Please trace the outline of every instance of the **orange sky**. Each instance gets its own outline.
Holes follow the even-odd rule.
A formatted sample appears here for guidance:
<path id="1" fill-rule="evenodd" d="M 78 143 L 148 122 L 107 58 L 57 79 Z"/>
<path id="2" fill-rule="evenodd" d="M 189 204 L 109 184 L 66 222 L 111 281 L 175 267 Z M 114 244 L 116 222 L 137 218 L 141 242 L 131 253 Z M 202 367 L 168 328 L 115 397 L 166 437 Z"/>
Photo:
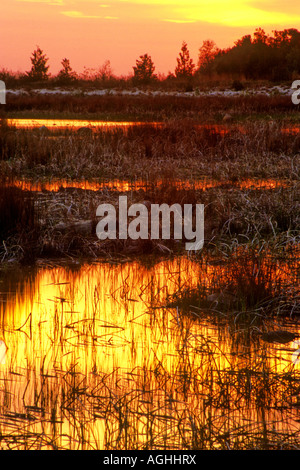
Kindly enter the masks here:
<path id="1" fill-rule="evenodd" d="M 274 29 L 282 29 L 292 27 L 300 29 L 300 0 L 202 0 L 76 0 L 1 0 L 0 29 L 0 69 L 4 68 L 15 71 L 27 71 L 31 67 L 30 56 L 36 45 L 40 46 L 49 58 L 50 72 L 54 74 L 61 68 L 61 60 L 65 57 L 69 58 L 73 69 L 80 73 L 84 67 L 98 69 L 106 60 L 110 60 L 113 73 L 119 76 L 131 73 L 136 60 L 142 54 L 147 53 L 151 55 L 156 67 L 156 73 L 174 72 L 177 57 L 184 39 L 187 43 L 192 57 L 197 63 L 198 50 L 204 39 L 213 39 L 219 47 L 232 46 L 235 40 L 246 34 L 252 34 L 256 27 L 263 27 L 268 34 Z"/>

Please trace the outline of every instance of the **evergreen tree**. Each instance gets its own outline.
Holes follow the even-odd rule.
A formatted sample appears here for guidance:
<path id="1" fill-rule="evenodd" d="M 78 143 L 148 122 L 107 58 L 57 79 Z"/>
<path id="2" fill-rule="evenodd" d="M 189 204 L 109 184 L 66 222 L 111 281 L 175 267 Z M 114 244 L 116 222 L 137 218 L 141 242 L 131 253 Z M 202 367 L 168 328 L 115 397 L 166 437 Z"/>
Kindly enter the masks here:
<path id="1" fill-rule="evenodd" d="M 37 48 L 32 54 L 31 60 L 32 66 L 31 70 L 27 73 L 27 75 L 30 79 L 40 81 L 46 80 L 49 78 L 48 71 L 49 67 L 47 63 L 49 59 L 48 58 L 43 52 L 39 46 L 37 46 Z"/>
<path id="2" fill-rule="evenodd" d="M 137 66 L 133 67 L 134 72 L 134 75 L 133 80 L 138 83 L 148 83 L 153 79 L 157 77 L 154 74 L 155 67 L 153 62 L 151 58 L 152 57 L 147 54 L 145 54 L 140 56 L 140 61 L 138 58 L 136 61 L 136 65 Z"/>
<path id="3" fill-rule="evenodd" d="M 193 74 L 195 68 L 195 64 L 193 62 L 192 58 L 190 58 L 190 56 L 188 48 L 186 42 L 182 43 L 181 51 L 179 54 L 179 58 L 177 58 L 177 65 L 175 71 L 175 75 L 178 79 L 179 77 L 184 78 L 191 77 Z"/>
<path id="4" fill-rule="evenodd" d="M 62 68 L 59 72 L 57 77 L 60 82 L 65 83 L 69 83 L 75 80 L 76 78 L 76 74 L 72 69 L 69 59 L 65 58 L 61 61 L 62 67 Z"/>

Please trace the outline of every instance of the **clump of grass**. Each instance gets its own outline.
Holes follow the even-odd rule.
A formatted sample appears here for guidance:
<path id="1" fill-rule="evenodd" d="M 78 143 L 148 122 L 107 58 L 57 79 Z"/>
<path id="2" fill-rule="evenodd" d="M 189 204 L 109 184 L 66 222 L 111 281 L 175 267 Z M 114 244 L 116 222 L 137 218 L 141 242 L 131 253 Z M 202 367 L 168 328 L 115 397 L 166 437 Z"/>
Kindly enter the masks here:
<path id="1" fill-rule="evenodd" d="M 37 214 L 34 205 L 34 200 L 30 192 L 25 192 L 15 187 L 11 187 L 4 184 L 0 188 L 0 235 L 2 240 L 4 240 L 3 245 L 6 255 L 10 256 L 7 250 L 10 244 L 20 251 L 22 261 L 31 261 L 35 259 L 36 246 L 39 230 L 39 226 Z M 8 241 L 7 245 L 4 241 Z"/>
<path id="2" fill-rule="evenodd" d="M 270 189 L 246 189 L 235 187 L 225 187 L 213 188 L 203 193 L 199 198 L 205 205 L 205 240 L 209 243 L 218 243 L 222 241 L 231 240 L 236 240 L 237 244 L 251 243 L 256 240 L 263 241 L 279 237 L 285 233 L 287 239 L 293 236 L 299 240 L 299 195 L 298 184 L 296 183 L 287 188 L 281 187 Z"/>
<path id="3" fill-rule="evenodd" d="M 17 139 L 15 139 L 15 134 L 13 130 L 7 123 L 6 118 L 0 118 L 0 160 L 6 160 L 13 159 L 15 156 L 16 158 Z"/>
<path id="4" fill-rule="evenodd" d="M 209 276 L 205 274 L 208 268 L 203 265 L 203 278 L 199 279 L 197 287 L 184 286 L 167 299 L 168 306 L 181 308 L 184 312 L 191 312 L 194 308 L 234 318 L 234 320 L 247 318 L 243 313 L 249 313 L 248 320 L 252 322 L 257 313 L 261 318 L 269 316 L 288 315 L 299 315 L 299 290 L 295 287 L 297 283 L 297 261 L 292 261 L 297 252 L 297 246 L 291 254 L 285 253 L 282 260 L 279 254 L 268 249 L 259 249 L 252 247 L 238 247 L 235 253 L 231 253 L 230 257 L 221 259 L 219 263 L 213 261 L 211 265 L 208 256 Z"/>
<path id="5" fill-rule="evenodd" d="M 229 280 L 227 277 L 226 287 L 234 293 L 236 307 L 243 310 L 256 309 L 262 307 L 266 310 L 270 304 L 270 301 L 277 296 L 281 292 L 283 282 L 280 276 L 275 276 L 278 268 L 276 261 L 264 254 L 256 253 L 255 250 L 247 250 L 230 260 L 230 267 Z"/>
<path id="6" fill-rule="evenodd" d="M 0 188 L 0 231 L 1 237 L 9 236 L 26 231 L 33 231 L 36 225 L 36 219 L 32 194 L 24 192 L 16 187 L 3 185 Z"/>

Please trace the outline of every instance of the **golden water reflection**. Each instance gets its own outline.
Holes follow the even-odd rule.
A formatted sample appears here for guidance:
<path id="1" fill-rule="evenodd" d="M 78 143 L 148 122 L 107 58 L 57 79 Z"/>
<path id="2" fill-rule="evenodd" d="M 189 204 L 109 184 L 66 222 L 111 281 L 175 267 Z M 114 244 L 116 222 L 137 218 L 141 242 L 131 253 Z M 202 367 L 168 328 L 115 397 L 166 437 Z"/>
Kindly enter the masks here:
<path id="1" fill-rule="evenodd" d="M 56 192 L 61 189 L 72 188 L 94 191 L 106 189 L 122 192 L 144 189 L 144 190 L 151 189 L 154 185 L 158 187 L 168 184 L 166 181 L 160 180 L 153 183 L 151 181 L 139 180 L 126 180 L 84 181 L 64 180 L 55 180 L 39 182 L 33 182 L 26 180 L 16 180 L 11 184 L 23 190 L 36 191 L 49 191 Z M 179 189 L 192 189 L 205 191 L 210 188 L 221 187 L 225 184 L 233 188 L 248 189 L 272 189 L 289 186 L 289 182 L 285 180 L 271 179 L 246 179 L 232 182 L 232 181 L 225 182 L 206 178 L 191 181 L 187 180 L 181 180 L 169 181 L 170 184 L 175 186 Z"/>
<path id="2" fill-rule="evenodd" d="M 24 129 L 32 129 L 39 128 L 45 126 L 50 130 L 61 129 L 67 129 L 74 130 L 82 128 L 89 128 L 92 130 L 96 130 L 99 128 L 103 129 L 104 128 L 110 129 L 111 128 L 121 128 L 125 129 L 133 126 L 152 125 L 159 126 L 159 123 L 146 122 L 124 121 L 104 121 L 90 120 L 68 119 L 28 119 L 21 118 L 17 119 L 7 119 L 8 125 L 13 126 L 17 128 Z"/>
<path id="3" fill-rule="evenodd" d="M 119 128 L 124 130 L 130 127 L 152 126 L 159 127 L 163 127 L 166 123 L 157 121 L 153 122 L 131 121 L 111 121 L 95 120 L 73 119 L 42 119 L 38 118 L 34 119 L 27 118 L 17 118 L 11 119 L 7 119 L 8 125 L 21 129 L 36 129 L 45 127 L 52 131 L 56 129 L 61 130 L 66 129 L 73 130 L 77 130 L 81 128 L 88 128 L 94 131 L 100 128 L 101 130 L 106 129 Z M 220 134 L 224 135 L 228 133 L 233 129 L 237 130 L 242 133 L 246 132 L 244 126 L 240 125 L 203 124 L 199 124 L 195 126 L 200 129 L 208 129 Z M 299 126 L 291 125 L 291 126 L 282 128 L 281 132 L 285 134 L 290 134 L 295 135 L 299 134 L 300 130 Z"/>
<path id="4" fill-rule="evenodd" d="M 204 445 L 195 434 L 195 429 L 204 430 L 211 447 L 220 448 L 218 433 L 228 432 L 227 443 L 231 446 L 239 428 L 256 429 L 262 424 L 279 432 L 291 432 L 297 424 L 297 408 L 292 409 L 285 398 L 286 414 L 273 403 L 282 403 L 285 387 L 278 381 L 270 382 L 271 389 L 259 390 L 266 379 L 264 374 L 295 374 L 299 366 L 292 363 L 293 347 L 256 346 L 246 341 L 237 347 L 235 336 L 226 324 L 208 321 L 203 312 L 197 310 L 197 315 L 186 316 L 178 309 L 165 307 L 165 298 L 185 287 L 196 287 L 199 279 L 205 280 L 208 287 L 214 282 L 214 276 L 222 272 L 222 266 L 198 263 L 188 258 L 176 258 L 147 267 L 139 262 L 119 264 L 99 263 L 82 265 L 41 267 L 34 270 L 25 269 L 8 273 L 1 281 L 0 316 L 2 341 L 7 346 L 5 362 L 0 365 L 0 393 L 1 431 L 4 441 L 14 448 L 93 448 L 185 448 Z M 258 405 L 255 387 L 266 397 Z M 263 410 L 265 403 L 273 405 Z M 209 427 L 215 431 L 209 435 Z"/>

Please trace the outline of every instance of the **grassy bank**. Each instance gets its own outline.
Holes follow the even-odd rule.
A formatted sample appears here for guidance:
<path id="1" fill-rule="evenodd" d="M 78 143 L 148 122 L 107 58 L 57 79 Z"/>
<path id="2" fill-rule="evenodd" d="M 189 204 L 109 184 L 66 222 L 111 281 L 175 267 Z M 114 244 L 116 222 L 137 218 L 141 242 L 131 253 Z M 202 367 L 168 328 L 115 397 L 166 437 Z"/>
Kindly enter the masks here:
<path id="1" fill-rule="evenodd" d="M 177 93 L 169 94 L 150 92 L 144 93 L 138 90 L 131 94 L 113 93 L 105 93 L 101 95 L 82 93 L 70 94 L 66 95 L 62 93 L 41 94 L 32 92 L 8 95 L 5 110 L 8 117 L 41 118 L 76 118 L 96 120 L 137 121 L 160 121 L 179 120 L 189 118 L 201 123 L 212 123 L 221 122 L 226 114 L 230 113 L 232 120 L 240 122 L 250 120 L 279 120 L 286 119 L 299 123 L 299 108 L 293 104 L 290 96 L 275 93 L 268 95 L 263 92 L 250 93 L 243 93 L 239 95 L 230 95 L 222 92 L 214 95 L 204 94 L 198 97 L 195 92 L 191 94 Z"/>
<path id="2" fill-rule="evenodd" d="M 110 203 L 118 210 L 119 198 L 121 194 L 128 196 L 128 203 L 163 204 L 204 204 L 205 208 L 205 249 L 219 256 L 221 251 L 229 255 L 241 245 L 261 246 L 270 243 L 279 254 L 286 246 L 299 244 L 299 189 L 296 183 L 288 188 L 243 190 L 239 188 L 213 187 L 205 191 L 193 189 L 179 189 L 174 182 L 164 184 L 127 192 L 112 191 L 105 189 L 96 191 L 71 188 L 54 191 L 31 192 L 9 187 L 3 188 L 1 194 L 1 206 L 10 210 L 12 206 L 7 204 L 7 200 L 14 201 L 13 216 L 3 218 L 2 231 L 7 228 L 0 251 L 2 261 L 13 260 L 31 263 L 40 258 L 63 257 L 96 259 L 102 257 L 122 255 L 124 258 L 145 255 L 168 256 L 184 252 L 184 244 L 186 240 L 111 240 L 100 241 L 96 235 L 96 225 L 99 220 L 96 216 L 96 209 L 99 204 Z M 32 227 L 32 209 L 34 203 L 34 224 Z"/>
<path id="3" fill-rule="evenodd" d="M 248 123 L 241 126 L 230 126 L 218 128 L 198 127 L 193 120 L 175 120 L 161 127 L 151 125 L 131 127 L 126 130 L 115 128 L 99 128 L 93 133 L 81 134 L 72 130 L 44 132 L 38 129 L 29 131 L 11 128 L 3 120 L 0 129 L 0 157 L 1 173 L 3 177 L 28 178 L 36 181 L 49 180 L 56 178 L 74 180 L 90 180 L 99 178 L 135 180 L 139 179 L 153 181 L 164 178 L 188 179 L 192 181 L 203 177 L 232 182 L 248 178 L 265 178 L 297 180 L 299 176 L 299 160 L 300 136 L 287 132 L 289 123 Z"/>

